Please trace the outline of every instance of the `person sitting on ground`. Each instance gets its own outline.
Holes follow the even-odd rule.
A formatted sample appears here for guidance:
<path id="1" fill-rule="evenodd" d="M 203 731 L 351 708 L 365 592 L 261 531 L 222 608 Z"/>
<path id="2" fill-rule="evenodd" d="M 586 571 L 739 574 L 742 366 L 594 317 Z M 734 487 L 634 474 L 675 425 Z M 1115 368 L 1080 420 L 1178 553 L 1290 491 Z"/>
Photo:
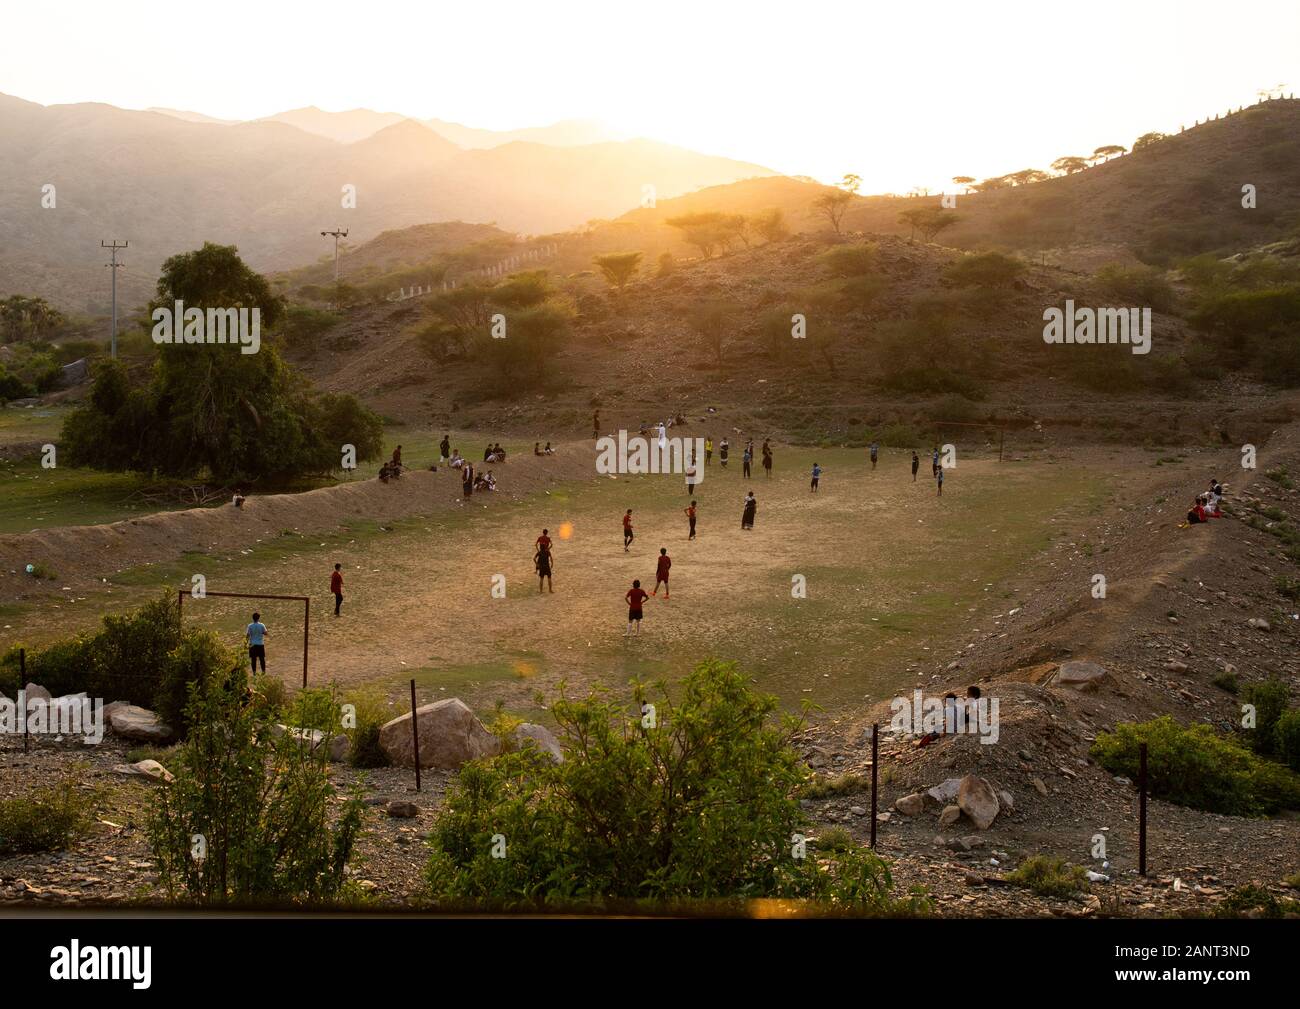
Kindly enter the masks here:
<path id="1" fill-rule="evenodd" d="M 492 453 L 493 449 L 490 443 L 485 449 L 483 461 L 487 462 L 492 461 Z"/>
<path id="2" fill-rule="evenodd" d="M 243 493 L 241 488 L 236 488 L 232 501 L 232 504 L 237 508 L 242 508 L 246 498 Z"/>
<path id="3" fill-rule="evenodd" d="M 543 455 L 554 455 L 554 450 L 552 447 L 550 442 L 548 441 L 545 446 L 543 450 Z"/>
<path id="4" fill-rule="evenodd" d="M 493 451 L 497 462 L 502 463 L 506 462 L 506 451 L 499 443 L 495 443 Z"/>
<path id="5" fill-rule="evenodd" d="M 1202 523 L 1208 521 L 1208 514 L 1205 508 L 1203 495 L 1198 495 L 1194 502 L 1193 506 L 1187 514 L 1187 524 L 1193 524 Z"/>
<path id="6" fill-rule="evenodd" d="M 452 449 L 452 454 L 449 465 L 452 469 L 459 470 L 465 465 L 465 460 L 460 453 L 458 449 Z"/>
<path id="7" fill-rule="evenodd" d="M 534 442 L 534 455 L 539 456 L 543 454 L 540 448 L 540 442 Z"/>
<path id="8" fill-rule="evenodd" d="M 1221 503 L 1223 495 L 1223 486 L 1218 482 L 1216 478 L 1212 478 L 1210 482 L 1210 488 L 1208 494 L 1209 514 L 1213 517 L 1221 517 Z"/>
<path id="9" fill-rule="evenodd" d="M 391 461 L 391 465 L 399 471 L 402 467 L 402 446 L 398 445 L 394 450 Z"/>
<path id="10" fill-rule="evenodd" d="M 966 720 L 968 724 L 977 724 L 978 716 L 978 703 L 982 695 L 982 691 L 980 687 L 976 685 L 971 685 L 967 687 L 965 703 L 966 713 Z"/>

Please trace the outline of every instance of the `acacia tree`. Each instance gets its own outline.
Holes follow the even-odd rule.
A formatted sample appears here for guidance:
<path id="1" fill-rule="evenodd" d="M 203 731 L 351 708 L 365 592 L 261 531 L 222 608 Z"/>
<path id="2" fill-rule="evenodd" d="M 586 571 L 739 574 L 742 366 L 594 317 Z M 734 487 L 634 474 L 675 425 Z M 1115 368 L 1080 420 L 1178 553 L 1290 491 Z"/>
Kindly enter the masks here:
<path id="1" fill-rule="evenodd" d="M 609 284 L 620 291 L 631 281 L 638 271 L 643 254 L 639 252 L 623 252 L 596 256 L 593 261 Z"/>
<path id="2" fill-rule="evenodd" d="M 1160 141 L 1168 138 L 1168 135 L 1161 132 L 1152 131 L 1144 134 L 1136 139 L 1131 150 L 1136 151 L 1155 145 Z"/>
<path id="3" fill-rule="evenodd" d="M 837 235 L 841 233 L 841 220 L 856 195 L 861 183 L 860 177 L 851 173 L 845 175 L 837 187 L 830 188 L 813 200 L 813 208 L 819 213 L 826 217 Z"/>
<path id="4" fill-rule="evenodd" d="M 968 194 L 971 192 L 970 187 L 977 180 L 973 177 L 962 175 L 960 176 L 952 177 L 952 182 L 957 185 L 965 187 Z"/>
<path id="5" fill-rule="evenodd" d="M 960 219 L 955 213 L 936 207 L 926 207 L 922 208 L 913 208 L 902 212 L 899 216 L 899 222 L 909 225 L 912 230 L 910 240 L 914 242 L 916 233 L 920 232 L 926 241 L 932 241 L 938 234 L 956 224 Z"/>
<path id="6" fill-rule="evenodd" d="M 1075 156 L 1064 156 L 1055 160 L 1050 167 L 1059 173 L 1068 175 L 1077 173 L 1086 169 L 1088 165 L 1088 159 L 1083 157 Z"/>
<path id="7" fill-rule="evenodd" d="M 0 329 L 6 343 L 22 340 L 32 340 L 39 339 L 61 326 L 65 321 L 63 315 L 43 298 L 14 295 L 0 301 Z"/>
<path id="8" fill-rule="evenodd" d="M 1104 145 L 1098 147 L 1093 153 L 1091 160 L 1095 161 L 1099 160 L 1108 161 L 1111 157 L 1125 154 L 1128 149 L 1120 145 Z"/>
<path id="9" fill-rule="evenodd" d="M 711 258 L 719 247 L 725 245 L 728 239 L 727 215 L 720 212 L 713 211 L 686 214 L 668 218 L 665 223 L 680 230 L 685 241 L 698 249 L 702 257 L 706 259 Z"/>

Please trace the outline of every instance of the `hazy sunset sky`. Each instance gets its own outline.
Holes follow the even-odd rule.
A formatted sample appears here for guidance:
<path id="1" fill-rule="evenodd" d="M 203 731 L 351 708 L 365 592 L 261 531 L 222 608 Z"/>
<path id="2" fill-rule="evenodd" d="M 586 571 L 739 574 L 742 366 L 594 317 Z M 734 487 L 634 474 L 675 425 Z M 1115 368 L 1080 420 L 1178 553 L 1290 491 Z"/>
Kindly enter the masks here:
<path id="1" fill-rule="evenodd" d="M 1282 84 L 1300 94 L 1300 2 L 1096 1 L 1083 4 L 1014 1 L 999 4 L 827 2 L 554 2 L 395 3 L 133 0 L 118 4 L 50 1 L 6 5 L 0 49 L 0 92 L 45 104 L 98 101 L 129 108 L 165 106 L 234 119 L 254 118 L 309 104 L 335 111 L 361 107 L 501 129 L 579 118 L 597 118 L 625 136 L 644 136 L 831 182 L 848 170 L 862 175 L 864 192 L 904 191 L 920 183 L 937 190 L 955 173 L 982 177 L 1031 167 L 1044 168 L 1060 154 L 1087 154 L 1103 143 L 1131 144 L 1143 131 L 1166 131 L 1256 100 L 1256 90 Z"/>

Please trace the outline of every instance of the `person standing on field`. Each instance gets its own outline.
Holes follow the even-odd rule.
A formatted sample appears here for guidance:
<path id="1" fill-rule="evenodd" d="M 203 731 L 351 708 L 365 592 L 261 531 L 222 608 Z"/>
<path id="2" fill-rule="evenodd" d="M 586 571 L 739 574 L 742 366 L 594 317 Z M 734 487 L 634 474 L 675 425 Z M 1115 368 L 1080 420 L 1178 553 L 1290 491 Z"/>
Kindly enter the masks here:
<path id="1" fill-rule="evenodd" d="M 658 588 L 661 581 L 665 590 L 665 600 L 669 600 L 669 573 L 671 566 L 671 559 L 668 557 L 666 548 L 661 548 L 660 555 L 657 562 L 656 581 L 653 594 L 657 597 Z"/>
<path id="2" fill-rule="evenodd" d="M 439 445 L 440 457 L 440 464 L 448 464 L 450 457 L 450 447 L 449 434 L 445 433 Z"/>
<path id="3" fill-rule="evenodd" d="M 911 470 L 913 482 L 916 482 L 919 465 L 919 457 L 915 449 L 912 453 Z"/>
<path id="4" fill-rule="evenodd" d="M 630 545 L 634 538 L 632 519 L 632 509 L 628 508 L 623 518 L 624 551 L 628 552 Z"/>
<path id="5" fill-rule="evenodd" d="M 341 573 L 341 563 L 336 563 L 330 579 L 330 590 L 335 598 L 334 616 L 337 617 L 340 615 L 341 606 L 343 602 L 343 577 Z"/>
<path id="6" fill-rule="evenodd" d="M 878 445 L 874 440 L 870 445 L 870 458 L 873 472 L 876 468 L 878 459 Z"/>
<path id="7" fill-rule="evenodd" d="M 937 496 L 941 497 L 943 493 L 944 475 L 944 471 L 943 467 L 939 467 L 936 478 L 937 482 Z"/>
<path id="8" fill-rule="evenodd" d="M 640 623 L 643 618 L 643 605 L 648 596 L 642 588 L 639 580 L 634 580 L 633 586 L 624 596 L 629 606 L 628 625 L 625 635 L 632 635 L 635 626 L 635 633 L 639 636 Z"/>
<path id="9" fill-rule="evenodd" d="M 697 504 L 696 500 L 692 500 L 690 506 L 684 511 L 688 518 L 689 526 L 689 531 L 688 540 L 695 540 L 696 536 L 696 510 Z"/>
<path id="10" fill-rule="evenodd" d="M 266 671 L 265 641 L 269 634 L 267 627 L 260 620 L 260 613 L 254 612 L 252 616 L 252 621 L 246 628 L 245 638 L 247 643 L 253 673 L 256 673 L 259 660 L 264 675 Z"/>

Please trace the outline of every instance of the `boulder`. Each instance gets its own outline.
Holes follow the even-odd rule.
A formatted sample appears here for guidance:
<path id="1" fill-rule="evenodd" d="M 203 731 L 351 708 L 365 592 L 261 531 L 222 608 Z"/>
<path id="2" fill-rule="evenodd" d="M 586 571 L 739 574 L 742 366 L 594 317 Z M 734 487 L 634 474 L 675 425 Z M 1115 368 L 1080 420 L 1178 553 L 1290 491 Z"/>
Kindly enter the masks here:
<path id="1" fill-rule="evenodd" d="M 974 824 L 980 830 L 988 830 L 1000 812 L 1000 804 L 996 793 L 992 786 L 986 779 L 972 775 L 968 775 L 961 780 L 957 803 L 961 810 Z"/>
<path id="2" fill-rule="evenodd" d="M 938 824 L 939 828 L 942 829 L 952 825 L 960 818 L 962 811 L 958 805 L 948 805 L 941 813 L 939 817 Z"/>
<path id="3" fill-rule="evenodd" d="M 301 742 L 308 742 L 313 751 L 326 739 L 323 731 L 315 729 L 308 730 L 296 727 L 292 727 L 276 723 L 271 726 L 271 734 L 277 738 L 287 735 Z"/>
<path id="4" fill-rule="evenodd" d="M 919 816 L 925 806 L 924 796 L 920 793 L 911 793 L 896 800 L 894 804 L 895 809 L 907 816 Z"/>
<path id="5" fill-rule="evenodd" d="M 171 783 L 175 776 L 156 760 L 146 759 L 133 764 L 120 764 L 113 767 L 113 772 L 125 776 L 141 778 L 152 783 Z"/>
<path id="6" fill-rule="evenodd" d="M 331 738 L 329 744 L 329 760 L 332 762 L 344 762 L 347 758 L 350 751 L 350 738 L 345 734 L 338 734 Z"/>
<path id="7" fill-rule="evenodd" d="M 419 810 L 415 804 L 409 801 L 397 800 L 393 800 L 387 804 L 386 811 L 390 817 L 399 818 L 414 818 L 418 816 Z"/>
<path id="8" fill-rule="evenodd" d="M 52 698 L 51 693 L 44 687 L 34 683 L 28 682 L 24 688 L 26 701 L 30 702 L 34 699 L 38 699 L 49 702 Z"/>
<path id="9" fill-rule="evenodd" d="M 959 778 L 950 778 L 926 791 L 923 796 L 924 805 L 935 807 L 942 807 L 952 804 L 957 797 L 961 781 Z"/>
<path id="10" fill-rule="evenodd" d="M 130 740 L 150 742 L 165 742 L 173 737 L 173 729 L 161 721 L 157 714 L 142 707 L 126 704 L 113 710 L 109 720 L 113 732 L 117 735 Z"/>
<path id="11" fill-rule="evenodd" d="M 470 760 L 498 754 L 501 749 L 499 740 L 487 730 L 468 707 L 457 698 L 447 698 L 418 708 L 415 713 L 419 742 L 420 766 L 455 770 Z M 384 724 L 380 729 L 380 746 L 393 765 L 415 767 L 411 714 L 407 713 Z"/>
<path id="12" fill-rule="evenodd" d="M 1015 810 L 1014 800 L 1012 794 L 1003 789 L 997 791 L 997 796 L 999 803 L 1001 813 L 1012 814 Z"/>
<path id="13" fill-rule="evenodd" d="M 1082 691 L 1094 689 L 1108 676 L 1105 668 L 1097 663 L 1084 660 L 1071 660 L 1061 664 L 1057 672 L 1056 685 Z"/>
<path id="14" fill-rule="evenodd" d="M 543 726 L 532 723 L 521 723 L 514 731 L 514 739 L 516 746 L 520 749 L 530 745 L 535 747 L 549 756 L 556 763 L 562 763 L 564 759 L 562 751 L 558 740 L 550 730 Z"/>
<path id="15" fill-rule="evenodd" d="M 120 708 L 129 707 L 129 702 L 121 701 L 114 701 L 105 705 L 103 709 L 103 716 L 106 725 L 111 724 L 112 713 Z"/>

